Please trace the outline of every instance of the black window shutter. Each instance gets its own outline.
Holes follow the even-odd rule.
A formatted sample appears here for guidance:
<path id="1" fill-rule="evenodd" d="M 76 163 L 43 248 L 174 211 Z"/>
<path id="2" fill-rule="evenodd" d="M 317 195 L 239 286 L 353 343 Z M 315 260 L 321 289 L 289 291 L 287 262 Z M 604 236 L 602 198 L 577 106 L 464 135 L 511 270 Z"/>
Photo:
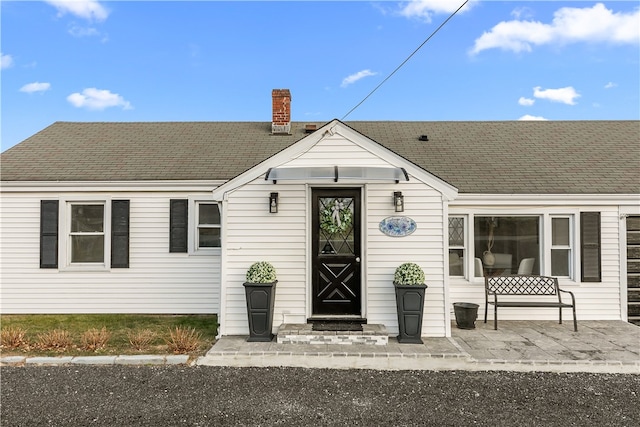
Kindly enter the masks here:
<path id="1" fill-rule="evenodd" d="M 58 200 L 41 200 L 40 223 L 40 268 L 58 268 L 58 226 L 59 204 Z"/>
<path id="2" fill-rule="evenodd" d="M 111 236 L 111 268 L 129 268 L 129 212 L 130 200 L 113 200 L 111 212 L 112 217 Z"/>
<path id="3" fill-rule="evenodd" d="M 586 282 L 601 282 L 601 216 L 600 212 L 581 212 L 581 228 L 580 232 L 581 242 L 581 272 L 582 274 L 581 281 Z"/>
<path id="4" fill-rule="evenodd" d="M 172 199 L 170 202 L 170 252 L 178 252 L 187 253 L 188 222 L 188 199 Z"/>

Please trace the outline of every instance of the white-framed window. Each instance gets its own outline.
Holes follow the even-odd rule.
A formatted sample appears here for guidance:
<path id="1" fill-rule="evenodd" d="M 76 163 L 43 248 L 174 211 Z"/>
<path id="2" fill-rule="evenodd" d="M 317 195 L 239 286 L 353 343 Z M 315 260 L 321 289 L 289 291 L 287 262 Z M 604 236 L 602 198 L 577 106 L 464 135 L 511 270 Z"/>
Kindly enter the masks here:
<path id="1" fill-rule="evenodd" d="M 88 198 L 84 200 L 49 199 L 40 201 L 40 268 L 57 268 L 63 270 L 107 270 L 113 268 L 129 268 L 130 216 L 130 200 L 105 198 L 97 199 Z"/>
<path id="2" fill-rule="evenodd" d="M 465 243 L 466 237 L 465 228 L 466 219 L 464 216 L 452 215 L 448 217 L 448 230 L 449 252 L 449 276 L 465 276 Z"/>
<path id="3" fill-rule="evenodd" d="M 106 265 L 107 232 L 108 222 L 106 221 L 107 215 L 106 203 L 103 201 L 80 201 L 76 202 L 67 202 L 67 216 L 68 220 L 67 231 L 67 265 Z"/>
<path id="4" fill-rule="evenodd" d="M 539 274 L 539 269 L 541 253 L 541 216 L 501 215 L 474 215 L 474 230 L 473 243 L 475 256 L 482 260 L 483 275 Z"/>
<path id="5" fill-rule="evenodd" d="M 207 202 L 196 202 L 196 219 L 197 229 L 195 243 L 195 250 L 218 248 L 221 248 L 221 226 L 219 205 L 217 203 Z"/>
<path id="6" fill-rule="evenodd" d="M 551 276 L 562 277 L 573 277 L 572 267 L 573 263 L 573 222 L 571 216 L 551 215 L 551 247 L 550 251 L 551 271 Z"/>

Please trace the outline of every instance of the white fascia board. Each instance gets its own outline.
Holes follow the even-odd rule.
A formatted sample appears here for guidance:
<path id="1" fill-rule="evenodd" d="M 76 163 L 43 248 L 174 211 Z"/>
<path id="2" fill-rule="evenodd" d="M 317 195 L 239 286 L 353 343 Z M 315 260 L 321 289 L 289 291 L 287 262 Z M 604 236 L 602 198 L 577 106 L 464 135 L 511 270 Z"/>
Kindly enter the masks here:
<path id="1" fill-rule="evenodd" d="M 0 184 L 0 192 L 71 192 L 106 192 L 129 191 L 149 192 L 196 191 L 209 192 L 223 184 L 226 181 L 218 180 L 186 180 L 182 181 L 166 180 L 159 180 L 155 181 L 2 181 Z"/>
<path id="2" fill-rule="evenodd" d="M 450 207 L 461 206 L 493 206 L 516 205 L 540 205 L 565 206 L 578 205 L 582 206 L 603 205 L 615 205 L 619 206 L 640 204 L 640 194 L 601 194 L 597 193 L 589 194 L 492 194 L 460 193 L 457 198 L 449 203 Z"/>
<path id="3" fill-rule="evenodd" d="M 227 193 L 266 174 L 269 169 L 280 166 L 299 157 L 308 151 L 326 136 L 332 136 L 337 134 L 377 156 L 385 160 L 394 166 L 404 168 L 408 174 L 438 190 L 449 200 L 455 199 L 458 193 L 457 188 L 446 182 L 383 146 L 375 142 L 344 124 L 335 118 L 313 133 L 307 136 L 217 188 L 213 192 L 213 200 L 223 200 Z"/>

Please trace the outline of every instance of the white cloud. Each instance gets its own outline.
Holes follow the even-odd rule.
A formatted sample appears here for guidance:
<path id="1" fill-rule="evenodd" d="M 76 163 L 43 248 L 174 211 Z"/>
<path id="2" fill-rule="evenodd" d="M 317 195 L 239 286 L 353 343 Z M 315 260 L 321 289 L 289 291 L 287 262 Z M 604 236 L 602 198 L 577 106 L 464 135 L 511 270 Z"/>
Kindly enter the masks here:
<path id="1" fill-rule="evenodd" d="M 401 7 L 398 13 L 402 16 L 409 18 L 416 18 L 424 21 L 428 23 L 432 21 L 432 16 L 436 14 L 451 14 L 459 8 L 463 2 L 459 0 L 412 0 L 407 3 L 401 3 Z M 459 11 L 462 12 L 469 10 L 474 0 L 472 0 Z"/>
<path id="2" fill-rule="evenodd" d="M 609 89 L 614 88 L 618 86 L 617 83 L 612 82 L 608 82 L 604 87 L 605 89 Z"/>
<path id="3" fill-rule="evenodd" d="M 541 116 L 524 115 L 517 120 L 522 121 L 546 121 L 549 120 Z"/>
<path id="4" fill-rule="evenodd" d="M 47 0 L 45 1 L 55 7 L 58 11 L 59 15 L 63 15 L 69 13 L 78 17 L 91 21 L 105 21 L 109 14 L 108 10 L 97 1 L 95 0 Z"/>
<path id="5" fill-rule="evenodd" d="M 68 31 L 72 36 L 77 37 L 81 37 L 100 36 L 100 32 L 96 28 L 90 27 L 84 27 L 76 25 L 72 25 Z"/>
<path id="6" fill-rule="evenodd" d="M 25 85 L 19 89 L 22 92 L 29 93 L 42 92 L 46 91 L 50 89 L 51 85 L 50 83 L 46 83 L 34 82 Z"/>
<path id="7" fill-rule="evenodd" d="M 536 98 L 542 99 L 546 99 L 553 102 L 558 102 L 570 105 L 575 105 L 575 99 L 581 96 L 576 91 L 573 87 L 569 86 L 569 87 L 560 88 L 556 89 L 542 89 L 539 87 L 535 87 L 533 95 Z"/>
<path id="8" fill-rule="evenodd" d="M 6 69 L 12 67 L 14 63 L 12 56 L 8 54 L 0 54 L 0 69 Z"/>
<path id="9" fill-rule="evenodd" d="M 536 100 L 532 99 L 523 97 L 520 97 L 518 101 L 518 104 L 522 106 L 530 106 L 534 104 Z"/>
<path id="10" fill-rule="evenodd" d="M 624 44 L 636 44 L 640 42 L 640 10 L 626 13 L 616 13 L 599 3 L 590 8 L 579 8 L 565 7 L 556 11 L 550 24 L 539 22 L 514 20 L 501 22 L 475 40 L 474 46 L 471 50 L 471 54 L 476 54 L 484 50 L 495 48 L 516 52 L 530 52 L 533 46 L 539 46 L 549 44 L 563 44 L 583 42 L 602 42 Z"/>
<path id="11" fill-rule="evenodd" d="M 90 110 L 103 110 L 110 107 L 120 107 L 125 110 L 132 109 L 130 102 L 125 100 L 121 95 L 112 93 L 108 90 L 101 90 L 94 88 L 87 88 L 82 91 L 82 93 L 74 93 L 68 96 L 67 99 L 73 106 L 80 108 L 86 108 Z"/>
<path id="12" fill-rule="evenodd" d="M 341 87 L 346 87 L 351 84 L 352 84 L 361 79 L 369 76 L 373 76 L 378 74 L 378 73 L 370 71 L 369 69 L 364 69 L 366 70 L 363 70 L 348 76 L 348 77 L 344 78 L 341 84 Z"/>

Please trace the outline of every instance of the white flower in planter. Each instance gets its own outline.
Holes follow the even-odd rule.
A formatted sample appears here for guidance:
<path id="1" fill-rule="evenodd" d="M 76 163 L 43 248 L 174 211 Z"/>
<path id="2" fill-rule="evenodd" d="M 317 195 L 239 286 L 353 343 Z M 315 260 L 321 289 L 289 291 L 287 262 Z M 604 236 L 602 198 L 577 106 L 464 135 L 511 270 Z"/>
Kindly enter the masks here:
<path id="1" fill-rule="evenodd" d="M 394 284 L 401 285 L 423 285 L 425 282 L 425 276 L 424 272 L 420 266 L 414 263 L 404 263 L 397 267 L 395 271 L 394 278 Z"/>
<path id="2" fill-rule="evenodd" d="M 276 271 L 272 264 L 268 262 L 263 261 L 261 262 L 257 262 L 251 265 L 246 274 L 246 281 L 249 283 L 271 283 L 276 281 Z"/>

